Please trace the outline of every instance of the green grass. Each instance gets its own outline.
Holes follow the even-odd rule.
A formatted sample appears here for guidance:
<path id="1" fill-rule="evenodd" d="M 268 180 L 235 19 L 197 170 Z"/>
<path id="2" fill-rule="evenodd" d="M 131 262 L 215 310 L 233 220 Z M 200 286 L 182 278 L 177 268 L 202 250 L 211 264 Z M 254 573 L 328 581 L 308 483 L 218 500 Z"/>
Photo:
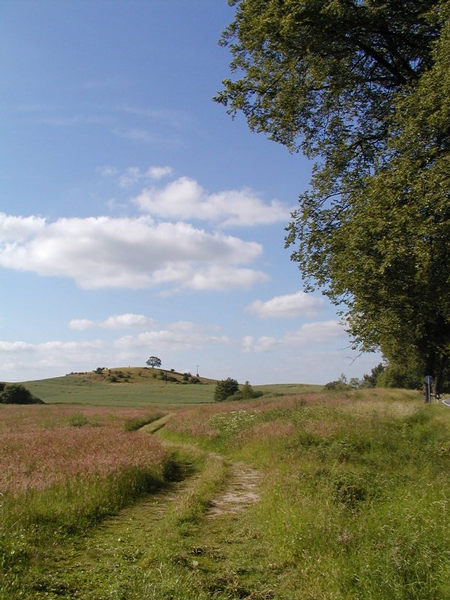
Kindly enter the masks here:
<path id="1" fill-rule="evenodd" d="M 298 384 L 294 383 L 292 384 L 281 384 L 261 385 L 257 385 L 253 386 L 255 390 L 262 391 L 265 396 L 276 397 L 297 394 L 301 394 L 313 392 L 318 392 L 323 389 L 323 385 L 305 384 Z"/>
<path id="2" fill-rule="evenodd" d="M 104 514 L 87 522 L 84 528 L 63 527 L 64 537 L 56 536 L 56 544 L 39 544 L 35 529 L 26 524 L 24 531 L 33 538 L 16 536 L 14 550 L 25 553 L 29 567 L 20 576 L 20 587 L 13 592 L 0 592 L 1 600 L 78 599 L 85 600 L 269 600 L 441 600 L 450 596 L 450 571 L 448 507 L 449 497 L 450 409 L 441 405 L 424 406 L 418 393 L 395 390 L 367 390 L 341 394 L 327 393 L 259 399 L 255 401 L 184 407 L 146 426 L 144 430 L 157 431 L 171 453 L 175 443 L 179 468 L 172 462 L 172 480 L 189 460 L 195 474 L 161 492 L 153 493 L 97 527 Z M 205 514 L 209 501 L 227 488 L 228 466 L 239 460 L 260 471 L 260 501 L 242 512 L 210 519 Z M 60 512 L 67 523 L 83 523 L 82 515 L 61 504 Z M 5 552 L 5 561 L 15 556 Z"/>
<path id="3" fill-rule="evenodd" d="M 209 403 L 213 401 L 215 384 L 208 381 L 198 384 L 166 382 L 150 377 L 134 377 L 128 382 L 120 379 L 116 382 L 112 382 L 96 377 L 91 374 L 84 375 L 69 375 L 62 377 L 26 382 L 23 383 L 33 394 L 47 403 L 61 403 L 106 406 L 124 406 L 137 407 L 155 405 L 173 405 Z M 127 368 L 120 371 L 127 372 Z"/>
<path id="4" fill-rule="evenodd" d="M 184 383 L 181 373 L 155 369 L 134 367 L 107 370 L 104 374 L 99 374 L 94 371 L 80 374 L 72 374 L 61 377 L 23 382 L 31 393 L 47 403 L 61 403 L 106 406 L 120 406 L 179 405 L 200 404 L 213 402 L 216 380 L 201 378 L 201 384 Z M 265 396 L 280 396 L 320 391 L 322 386 L 302 384 L 255 385 L 255 389 L 263 392 Z M 176 378 L 177 382 L 159 380 L 160 372 L 165 372 L 169 376 Z"/>
<path id="5" fill-rule="evenodd" d="M 204 414 L 212 429 L 191 439 L 236 459 L 243 460 L 261 469 L 266 476 L 262 501 L 244 517 L 247 529 L 257 535 L 262 553 L 256 555 L 261 576 L 277 598 L 319 600 L 441 600 L 449 596 L 450 572 L 448 506 L 450 491 L 448 474 L 450 470 L 449 453 L 450 411 L 442 406 L 423 406 L 416 393 L 379 390 L 340 397 L 333 395 L 303 397 L 295 403 L 280 398 L 278 405 L 249 403 L 247 408 L 220 413 L 216 411 Z M 234 585 L 249 590 L 255 573 L 246 560 L 250 545 L 241 541 L 228 547 L 234 569 Z M 163 435 L 186 442 L 195 430 L 186 415 L 169 423 Z M 231 531 L 238 531 L 237 522 Z"/>

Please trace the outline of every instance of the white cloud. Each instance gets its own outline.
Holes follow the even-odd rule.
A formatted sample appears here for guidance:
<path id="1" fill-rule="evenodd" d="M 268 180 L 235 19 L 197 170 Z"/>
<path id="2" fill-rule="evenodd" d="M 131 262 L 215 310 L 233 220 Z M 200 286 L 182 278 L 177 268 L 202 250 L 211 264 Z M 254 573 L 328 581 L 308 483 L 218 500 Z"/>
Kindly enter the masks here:
<path id="1" fill-rule="evenodd" d="M 134 351 L 141 348 L 145 349 L 150 347 L 157 348 L 159 353 L 161 350 L 170 351 L 188 350 L 201 347 L 211 344 L 230 344 L 228 336 L 212 335 L 205 328 L 189 321 L 180 321 L 170 325 L 165 329 L 144 332 L 134 336 L 131 335 L 123 337 L 115 342 L 116 347 L 122 349 L 131 349 Z"/>
<path id="2" fill-rule="evenodd" d="M 189 287 L 196 290 L 225 290 L 237 288 L 242 289 L 248 289 L 257 284 L 267 281 L 269 278 L 264 272 L 246 268 L 225 267 L 219 266 L 212 266 L 204 269 L 200 269 L 195 271 L 189 281 Z"/>
<path id="3" fill-rule="evenodd" d="M 137 218 L 121 218 L 99 217 L 62 219 L 49 223 L 37 217 L 11 217 L 0 213 L 0 267 L 30 271 L 47 276 L 61 276 L 73 278 L 83 289 L 97 289 L 110 287 L 139 289 L 166 283 L 199 290 L 242 288 L 264 280 L 265 275 L 244 265 L 253 261 L 262 253 L 262 246 L 255 242 L 246 242 L 236 237 L 217 233 L 210 233 L 186 223 L 154 223 L 149 216 Z"/>
<path id="4" fill-rule="evenodd" d="M 117 329 L 141 327 L 145 327 L 152 326 L 154 323 L 153 319 L 142 315 L 128 313 L 120 315 L 113 315 L 102 321 L 97 322 L 85 319 L 74 319 L 69 322 L 69 326 L 71 329 L 84 330 L 95 327 L 98 327 L 108 329 Z"/>
<path id="5" fill-rule="evenodd" d="M 13 244 L 27 239 L 40 233 L 45 227 L 45 218 L 34 216 L 25 217 L 8 215 L 4 213 L 0 213 L 0 244 L 4 244 L 10 242 Z"/>
<path id="6" fill-rule="evenodd" d="M 144 171 L 137 167 L 130 167 L 123 173 L 119 176 L 119 185 L 123 188 L 127 188 L 140 182 L 152 180 L 159 180 L 170 175 L 172 172 L 172 168 L 168 166 L 153 166 Z"/>
<path id="7" fill-rule="evenodd" d="M 172 168 L 168 166 L 153 166 L 148 169 L 146 173 L 150 178 L 157 180 L 161 179 L 168 176 L 172 174 Z"/>
<path id="8" fill-rule="evenodd" d="M 41 379 L 47 377 L 58 376 L 68 372 L 90 370 L 103 363 L 110 347 L 100 340 L 78 342 L 53 340 L 41 343 L 29 343 L 21 341 L 11 342 L 0 341 L 0 359 L 4 379 L 10 381 L 21 381 L 25 379 Z"/>
<path id="9" fill-rule="evenodd" d="M 255 352 L 257 353 L 264 352 L 271 350 L 275 346 L 281 344 L 276 338 L 268 336 L 261 336 L 255 339 L 253 336 L 245 336 L 242 341 L 242 352 L 246 353 Z"/>
<path id="10" fill-rule="evenodd" d="M 119 315 L 114 315 L 109 317 L 104 321 L 101 324 L 102 327 L 110 329 L 114 329 L 136 327 L 145 327 L 153 325 L 154 321 L 150 318 L 143 315 L 134 314 L 130 313 Z"/>
<path id="11" fill-rule="evenodd" d="M 308 316 L 312 316 L 318 313 L 324 304 L 323 298 L 319 298 L 300 291 L 296 293 L 292 294 L 277 296 L 268 301 L 264 302 L 260 300 L 255 301 L 247 307 L 247 311 L 256 315 L 262 318 L 292 318 L 299 317 L 304 315 Z"/>
<path id="12" fill-rule="evenodd" d="M 340 337 L 345 337 L 346 333 L 342 325 L 337 320 L 328 320 L 324 321 L 312 322 L 303 324 L 299 329 L 284 336 L 284 342 L 297 345 L 301 344 L 324 343 Z"/>
<path id="13" fill-rule="evenodd" d="M 74 319 L 69 322 L 69 326 L 71 329 L 80 330 L 86 330 L 95 327 L 95 322 L 90 320 L 84 319 Z"/>
<path id="14" fill-rule="evenodd" d="M 212 347 L 231 344 L 229 337 L 221 334 L 217 327 L 208 327 L 189 321 L 178 321 L 158 329 L 151 329 L 132 335 L 127 335 L 111 341 L 99 339 L 91 341 L 64 341 L 54 340 L 41 343 L 30 343 L 23 341 L 0 341 L 0 363 L 2 367 L 3 379 L 10 381 L 15 380 L 24 380 L 24 371 L 29 379 L 58 376 L 68 372 L 90 371 L 99 366 L 121 366 L 142 364 L 150 350 L 166 360 L 171 360 L 171 353 L 193 350 L 211 352 Z M 108 319 L 99 323 L 104 326 Z"/>
<path id="15" fill-rule="evenodd" d="M 277 346 L 281 347 L 294 346 L 301 346 L 317 344 L 329 343 L 337 339 L 346 337 L 346 333 L 343 327 L 338 321 L 331 320 L 323 321 L 305 323 L 298 329 L 292 332 L 288 332 L 284 336 L 277 338 L 269 336 L 262 336 L 255 338 L 249 335 L 243 338 L 241 344 L 241 350 L 245 353 L 252 353 L 266 352 Z"/>
<path id="16" fill-rule="evenodd" d="M 195 180 L 188 177 L 181 177 L 169 183 L 163 188 L 152 187 L 144 190 L 132 200 L 144 212 L 160 217 L 172 219 L 196 219 L 216 222 L 220 222 L 221 226 L 246 226 L 265 225 L 288 220 L 290 209 L 277 200 L 272 200 L 269 204 L 265 203 L 251 190 L 247 188 L 239 190 L 228 190 L 209 195 Z"/>

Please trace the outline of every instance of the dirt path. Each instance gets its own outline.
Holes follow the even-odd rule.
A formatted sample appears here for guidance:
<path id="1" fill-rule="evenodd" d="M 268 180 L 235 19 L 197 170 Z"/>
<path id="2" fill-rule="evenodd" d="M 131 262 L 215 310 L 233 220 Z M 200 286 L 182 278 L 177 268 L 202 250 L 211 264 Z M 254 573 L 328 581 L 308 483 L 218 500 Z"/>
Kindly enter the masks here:
<path id="1" fill-rule="evenodd" d="M 206 516 L 211 518 L 227 514 L 235 514 L 244 511 L 259 500 L 258 488 L 261 480 L 261 473 L 248 465 L 241 463 L 233 463 L 231 466 L 231 475 L 226 487 L 222 494 L 210 501 L 210 507 L 206 514 Z"/>
<path id="2" fill-rule="evenodd" d="M 166 443 L 167 448 L 174 449 L 197 460 L 202 454 L 204 463 L 201 470 L 182 481 L 146 498 L 108 519 L 87 535 L 52 551 L 44 562 L 36 566 L 36 570 L 30 573 L 26 586 L 30 592 L 26 600 L 170 600 L 198 600 L 272 597 L 251 595 L 255 589 L 253 582 L 249 588 L 238 585 L 239 576 L 234 574 L 234 565 L 250 561 L 244 573 L 252 573 L 261 562 L 257 555 L 261 550 L 256 535 L 249 536 L 249 527 L 245 523 L 246 511 L 259 500 L 258 490 L 262 474 L 244 463 L 231 463 L 223 456 L 188 445 Z M 151 425 L 157 430 L 171 417 L 167 416 Z"/>

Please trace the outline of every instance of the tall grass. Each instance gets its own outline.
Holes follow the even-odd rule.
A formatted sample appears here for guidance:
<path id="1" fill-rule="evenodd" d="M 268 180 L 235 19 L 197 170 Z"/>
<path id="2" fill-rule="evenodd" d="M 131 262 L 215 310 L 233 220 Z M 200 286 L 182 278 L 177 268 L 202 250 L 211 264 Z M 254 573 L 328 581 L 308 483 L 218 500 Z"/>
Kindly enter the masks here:
<path id="1" fill-rule="evenodd" d="M 21 407 L 2 407 L 0 414 L 3 418 L 0 436 L 0 573 L 3 590 L 11 590 L 20 585 L 20 578 L 31 563 L 35 563 L 55 544 L 61 543 L 66 537 L 81 534 L 107 516 L 115 513 L 141 496 L 164 485 L 171 472 L 171 459 L 156 439 L 142 433 L 124 431 L 124 420 L 137 416 L 135 411 L 119 411 L 114 414 L 110 412 L 78 409 L 57 411 L 55 407 L 40 406 L 30 411 Z"/>
<path id="2" fill-rule="evenodd" d="M 278 597 L 307 600 L 441 600 L 450 596 L 450 571 L 448 507 L 450 495 L 449 469 L 450 411 L 444 406 L 423 406 L 416 394 L 398 392 L 351 393 L 343 397 L 335 394 L 250 402 L 245 405 L 204 408 L 201 425 L 189 418 L 189 412 L 170 421 L 166 435 L 193 438 L 255 465 L 265 472 L 265 489 L 260 502 L 252 511 L 255 529 L 259 527 L 261 542 L 268 550 L 264 559 L 268 572 L 280 572 Z"/>

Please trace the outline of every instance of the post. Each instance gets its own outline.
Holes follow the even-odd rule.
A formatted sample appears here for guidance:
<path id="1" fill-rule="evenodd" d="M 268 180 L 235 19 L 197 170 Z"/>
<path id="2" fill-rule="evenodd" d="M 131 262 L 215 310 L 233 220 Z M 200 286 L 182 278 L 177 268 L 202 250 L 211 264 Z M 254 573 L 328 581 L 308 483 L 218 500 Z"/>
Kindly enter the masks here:
<path id="1" fill-rule="evenodd" d="M 424 402 L 428 404 L 431 400 L 431 388 L 433 380 L 432 375 L 428 375 L 424 377 Z"/>

